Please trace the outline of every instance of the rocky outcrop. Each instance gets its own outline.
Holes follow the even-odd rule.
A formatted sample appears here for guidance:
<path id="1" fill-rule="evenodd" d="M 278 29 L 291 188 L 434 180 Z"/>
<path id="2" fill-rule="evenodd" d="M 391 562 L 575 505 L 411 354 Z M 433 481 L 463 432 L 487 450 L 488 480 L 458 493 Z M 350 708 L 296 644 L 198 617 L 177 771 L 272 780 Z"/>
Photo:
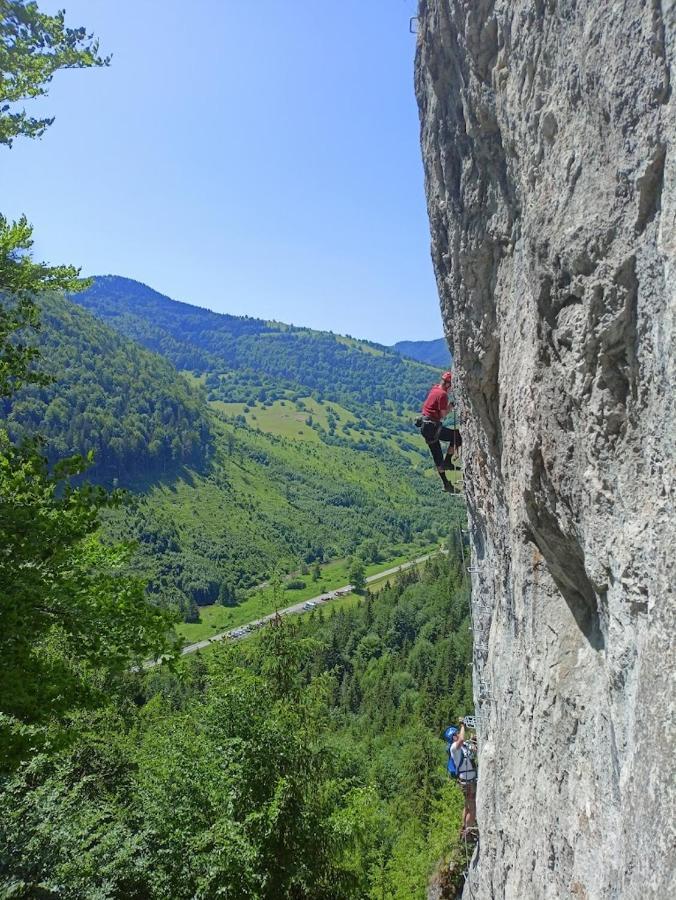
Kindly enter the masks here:
<path id="1" fill-rule="evenodd" d="M 674 896 L 674 581 L 674 325 L 676 298 L 676 131 L 673 90 L 676 16 L 673 0 L 420 0 L 416 76 L 434 265 L 465 418 L 465 480 L 473 548 L 473 604 L 475 627 L 475 698 L 480 714 L 481 779 L 478 800 L 482 845 L 469 879 L 473 898 L 621 898 Z"/>

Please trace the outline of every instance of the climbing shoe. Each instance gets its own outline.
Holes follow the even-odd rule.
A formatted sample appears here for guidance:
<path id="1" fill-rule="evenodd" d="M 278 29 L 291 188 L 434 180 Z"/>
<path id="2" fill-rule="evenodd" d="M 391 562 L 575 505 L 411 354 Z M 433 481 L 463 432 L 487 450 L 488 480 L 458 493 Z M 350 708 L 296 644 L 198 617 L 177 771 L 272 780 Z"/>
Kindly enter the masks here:
<path id="1" fill-rule="evenodd" d="M 444 482 L 443 483 L 443 488 L 444 492 L 452 493 L 456 493 L 456 491 L 454 487 L 450 482 L 446 481 Z"/>

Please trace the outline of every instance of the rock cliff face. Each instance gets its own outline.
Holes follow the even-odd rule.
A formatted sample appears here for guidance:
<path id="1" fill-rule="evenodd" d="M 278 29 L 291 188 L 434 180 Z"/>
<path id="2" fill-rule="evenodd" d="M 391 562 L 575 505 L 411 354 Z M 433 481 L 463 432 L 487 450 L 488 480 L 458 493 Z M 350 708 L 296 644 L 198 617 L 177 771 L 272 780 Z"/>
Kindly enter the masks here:
<path id="1" fill-rule="evenodd" d="M 469 877 L 472 898 L 619 898 L 676 896 L 674 845 L 674 494 L 674 329 L 676 286 L 676 128 L 673 89 L 676 16 L 673 0 L 420 0 L 416 77 L 434 264 L 465 417 L 465 480 L 473 547 L 476 705 L 481 714 L 479 812 L 482 845 Z"/>

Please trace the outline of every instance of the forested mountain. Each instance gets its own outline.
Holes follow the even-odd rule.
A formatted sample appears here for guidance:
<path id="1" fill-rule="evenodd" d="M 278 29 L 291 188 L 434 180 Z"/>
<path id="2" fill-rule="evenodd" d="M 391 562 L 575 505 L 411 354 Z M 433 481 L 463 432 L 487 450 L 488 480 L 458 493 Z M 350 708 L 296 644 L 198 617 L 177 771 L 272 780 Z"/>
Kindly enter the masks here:
<path id="1" fill-rule="evenodd" d="M 202 465 L 209 454 L 211 439 L 208 413 L 203 390 L 187 382 L 168 361 L 147 351 L 68 300 L 54 295 L 41 297 L 38 304 L 42 325 L 33 341 L 41 353 L 40 369 L 54 379 L 50 384 L 26 386 L 10 400 L 0 401 L 0 410 L 12 435 L 40 433 L 46 439 L 48 456 L 52 459 L 93 451 L 95 459 L 89 474 L 98 480 L 108 481 L 115 478 L 128 485 L 137 478 L 173 471 L 181 464 Z"/>
<path id="2" fill-rule="evenodd" d="M 37 337 L 42 369 L 54 377 L 52 384 L 26 386 L 2 407 L 11 433 L 43 434 L 50 459 L 94 450 L 94 464 L 87 474 L 92 480 L 134 489 L 134 503 L 107 515 L 107 532 L 137 546 L 132 571 L 143 578 L 156 603 L 176 609 L 190 622 L 199 619 L 198 607 L 241 592 L 266 579 L 274 568 L 296 572 L 302 565 L 356 554 L 366 542 L 375 541 L 382 554 L 423 534 L 433 541 L 443 523 L 442 512 L 449 499 L 438 493 L 425 448 L 407 416 L 399 416 L 391 399 L 371 409 L 364 401 L 367 385 L 357 394 L 355 381 L 347 399 L 353 409 L 320 398 L 324 393 L 277 380 L 267 391 L 256 371 L 227 370 L 200 376 L 178 374 L 169 360 L 143 348 L 69 300 L 49 295 L 40 299 L 41 329 Z M 339 342 L 331 335 L 315 338 L 309 333 L 302 337 L 305 356 L 327 344 L 372 375 L 369 366 L 394 359 L 367 345 L 368 352 Z M 170 301 L 130 281 L 147 299 L 149 317 L 162 324 L 164 312 L 200 322 L 204 311 Z M 209 321 L 228 320 L 236 347 L 243 338 L 265 340 L 266 323 L 206 313 Z M 257 398 L 238 403 L 213 398 L 239 394 Z M 103 285 L 126 286 L 127 281 L 110 278 Z M 133 318 L 128 321 L 129 331 L 146 321 Z M 175 329 L 196 334 L 196 324 Z"/>
<path id="3" fill-rule="evenodd" d="M 324 399 L 368 411 L 390 400 L 401 408 L 417 409 L 425 392 L 438 376 L 436 370 L 402 357 L 392 349 L 347 337 L 246 317 L 226 315 L 175 301 L 134 280 L 111 275 L 96 277 L 92 287 L 72 298 L 122 333 L 166 357 L 178 368 L 214 375 L 209 382 L 212 398 L 230 402 L 283 397 L 285 389 L 317 394 Z"/>
<path id="4" fill-rule="evenodd" d="M 452 363 L 452 358 L 446 341 L 443 337 L 439 339 L 428 341 L 401 341 L 396 343 L 393 347 L 394 350 L 402 355 L 439 368 L 449 368 Z"/>
<path id="5" fill-rule="evenodd" d="M 178 666 L 129 677 L 103 713 L 84 715 L 67 749 L 41 757 L 0 784 L 0 886 L 12 885 L 13 896 L 134 897 L 152 900 L 227 897 L 261 900 L 425 900 L 428 877 L 440 860 L 460 859 L 458 832 L 463 796 L 446 774 L 443 727 L 472 710 L 468 586 L 459 554 L 437 557 L 419 573 L 404 572 L 391 587 L 348 608 L 319 610 L 304 621 L 270 627 L 244 644 L 217 647 Z"/>

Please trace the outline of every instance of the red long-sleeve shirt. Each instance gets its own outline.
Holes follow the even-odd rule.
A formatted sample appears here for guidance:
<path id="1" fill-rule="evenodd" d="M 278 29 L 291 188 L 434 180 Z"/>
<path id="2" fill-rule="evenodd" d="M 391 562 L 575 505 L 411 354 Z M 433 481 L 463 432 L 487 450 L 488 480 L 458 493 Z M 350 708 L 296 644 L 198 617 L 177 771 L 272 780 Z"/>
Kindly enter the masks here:
<path id="1" fill-rule="evenodd" d="M 422 407 L 422 414 L 436 421 L 441 422 L 448 413 L 449 403 L 447 392 L 440 385 L 435 385 L 430 391 Z"/>

